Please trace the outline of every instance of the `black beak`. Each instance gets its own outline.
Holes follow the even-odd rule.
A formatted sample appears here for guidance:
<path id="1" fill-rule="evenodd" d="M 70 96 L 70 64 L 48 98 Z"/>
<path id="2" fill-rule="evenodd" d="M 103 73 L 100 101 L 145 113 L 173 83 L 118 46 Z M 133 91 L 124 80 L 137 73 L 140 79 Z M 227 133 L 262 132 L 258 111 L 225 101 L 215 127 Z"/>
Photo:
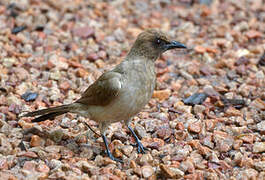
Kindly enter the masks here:
<path id="1" fill-rule="evenodd" d="M 175 41 L 172 41 L 168 44 L 166 44 L 166 49 L 168 50 L 178 48 L 187 48 L 185 45 L 179 42 Z"/>

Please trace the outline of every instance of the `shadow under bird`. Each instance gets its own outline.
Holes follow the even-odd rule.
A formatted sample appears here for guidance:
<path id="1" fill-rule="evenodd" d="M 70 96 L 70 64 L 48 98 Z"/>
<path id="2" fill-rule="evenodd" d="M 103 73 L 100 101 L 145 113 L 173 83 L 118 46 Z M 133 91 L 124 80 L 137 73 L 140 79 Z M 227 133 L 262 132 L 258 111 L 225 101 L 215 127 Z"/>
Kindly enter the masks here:
<path id="1" fill-rule="evenodd" d="M 107 154 L 111 160 L 122 162 L 120 159 L 114 157 L 108 148 L 108 144 L 105 132 L 109 125 L 112 123 L 120 121 L 124 121 L 135 139 L 137 144 L 139 153 L 144 153 L 145 149 L 134 131 L 130 126 L 130 122 L 133 116 L 140 112 L 143 107 L 148 103 L 152 96 L 156 82 L 155 61 L 161 54 L 168 50 L 178 48 L 186 48 L 186 46 L 176 41 L 172 40 L 161 31 L 153 29 L 149 29 L 139 34 L 131 49 L 123 61 L 113 69 L 103 74 L 91 85 L 90 85 L 78 100 L 70 104 L 29 112 L 21 117 L 33 117 L 38 116 L 31 122 L 41 122 L 50 119 L 68 112 L 77 114 L 88 118 L 95 121 L 99 124 L 99 129 L 105 145 Z"/>

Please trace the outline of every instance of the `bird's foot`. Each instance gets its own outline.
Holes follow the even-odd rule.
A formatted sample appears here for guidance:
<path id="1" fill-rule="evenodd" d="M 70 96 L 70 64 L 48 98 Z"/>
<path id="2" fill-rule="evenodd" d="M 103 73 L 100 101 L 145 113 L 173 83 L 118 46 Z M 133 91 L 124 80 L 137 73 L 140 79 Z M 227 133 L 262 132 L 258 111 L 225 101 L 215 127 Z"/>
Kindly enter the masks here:
<path id="1" fill-rule="evenodd" d="M 149 150 L 145 147 L 144 147 L 142 143 L 138 140 L 136 144 L 134 144 L 132 145 L 136 147 L 137 145 L 137 152 L 140 153 L 145 154 L 145 151 Z"/>
<path id="2" fill-rule="evenodd" d="M 107 154 L 110 159 L 117 162 L 123 163 L 124 162 L 120 159 L 114 157 L 110 151 L 107 151 Z"/>

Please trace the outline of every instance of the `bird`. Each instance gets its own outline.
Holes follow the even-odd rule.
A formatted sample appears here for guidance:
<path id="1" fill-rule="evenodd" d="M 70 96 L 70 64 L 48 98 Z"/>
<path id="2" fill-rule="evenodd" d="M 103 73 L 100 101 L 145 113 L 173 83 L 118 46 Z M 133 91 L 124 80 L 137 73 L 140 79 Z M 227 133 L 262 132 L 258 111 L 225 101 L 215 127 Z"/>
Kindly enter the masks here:
<path id="1" fill-rule="evenodd" d="M 52 120 L 57 116 L 70 112 L 88 118 L 97 122 L 106 150 L 108 157 L 113 160 L 119 162 L 124 162 L 120 159 L 114 157 L 108 147 L 108 141 L 106 137 L 106 130 L 111 123 L 122 121 L 126 124 L 129 130 L 135 139 L 138 153 L 145 153 L 146 149 L 130 125 L 132 118 L 139 113 L 144 106 L 148 103 L 152 96 L 156 83 L 155 61 L 159 58 L 161 54 L 169 50 L 179 48 L 187 48 L 185 45 L 177 41 L 173 40 L 163 32 L 157 29 L 147 29 L 139 34 L 126 56 L 121 63 L 117 65 L 111 70 L 104 73 L 91 85 L 86 89 L 79 99 L 72 103 L 55 107 L 48 108 L 26 113 L 26 114 L 21 117 L 36 117 L 31 122 L 41 122 L 49 119 Z"/>

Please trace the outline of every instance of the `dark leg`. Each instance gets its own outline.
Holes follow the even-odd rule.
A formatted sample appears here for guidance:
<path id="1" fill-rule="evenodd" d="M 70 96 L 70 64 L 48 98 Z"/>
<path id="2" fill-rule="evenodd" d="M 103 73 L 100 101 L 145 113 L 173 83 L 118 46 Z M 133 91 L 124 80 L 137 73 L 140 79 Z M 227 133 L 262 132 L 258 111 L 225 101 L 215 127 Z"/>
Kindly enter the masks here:
<path id="1" fill-rule="evenodd" d="M 105 135 L 102 135 L 103 140 L 105 145 L 107 154 L 109 157 L 111 159 L 115 161 L 123 163 L 123 161 L 114 157 L 111 153 L 108 147 L 108 144 L 107 139 Z"/>
<path id="2" fill-rule="evenodd" d="M 136 141 L 138 149 L 137 148 L 138 153 L 144 153 L 146 152 L 144 151 L 148 149 L 144 147 L 139 139 L 131 127 L 128 125 L 128 128 L 134 137 Z"/>

